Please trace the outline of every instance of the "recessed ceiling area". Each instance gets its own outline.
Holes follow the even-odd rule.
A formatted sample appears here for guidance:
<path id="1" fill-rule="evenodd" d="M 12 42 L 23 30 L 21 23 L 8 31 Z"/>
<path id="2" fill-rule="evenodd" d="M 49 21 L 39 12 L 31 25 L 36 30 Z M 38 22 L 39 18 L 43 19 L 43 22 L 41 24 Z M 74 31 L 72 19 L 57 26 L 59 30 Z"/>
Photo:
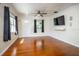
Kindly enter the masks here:
<path id="1" fill-rule="evenodd" d="M 49 14 L 54 14 L 55 11 L 59 11 L 58 12 L 67 8 L 75 4 L 76 3 L 13 3 L 12 5 L 14 6 L 19 13 L 27 15 L 34 13 L 35 13 L 39 10 L 42 12 L 47 12 Z"/>

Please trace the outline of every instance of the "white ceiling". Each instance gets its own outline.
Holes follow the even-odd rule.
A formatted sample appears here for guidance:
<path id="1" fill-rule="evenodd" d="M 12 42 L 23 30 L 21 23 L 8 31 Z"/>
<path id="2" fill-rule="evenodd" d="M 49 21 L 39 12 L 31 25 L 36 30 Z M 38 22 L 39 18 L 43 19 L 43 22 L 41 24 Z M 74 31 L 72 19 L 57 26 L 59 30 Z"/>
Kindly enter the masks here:
<path id="1" fill-rule="evenodd" d="M 52 12 L 56 11 L 60 11 L 65 9 L 75 4 L 73 3 L 13 3 L 13 5 L 19 13 L 26 14 L 26 15 L 30 14 L 35 13 L 39 10 L 43 11 L 41 12 L 46 12 L 50 14 L 55 14 Z"/>

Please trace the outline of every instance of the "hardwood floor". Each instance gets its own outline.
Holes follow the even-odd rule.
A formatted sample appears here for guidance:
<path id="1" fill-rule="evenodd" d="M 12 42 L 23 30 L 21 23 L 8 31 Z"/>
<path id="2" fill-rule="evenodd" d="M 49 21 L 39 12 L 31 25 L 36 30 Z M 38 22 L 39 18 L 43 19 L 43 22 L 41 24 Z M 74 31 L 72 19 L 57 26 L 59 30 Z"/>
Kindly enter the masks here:
<path id="1" fill-rule="evenodd" d="M 66 43 L 58 40 L 54 38 L 46 36 L 44 37 L 33 37 L 25 38 L 21 38 L 17 40 L 16 41 L 3 55 L 4 56 L 16 56 L 14 55 L 19 56 L 74 56 L 72 55 L 77 56 L 79 56 L 79 48 L 76 47 Z M 43 43 L 44 47 L 43 45 L 42 48 L 36 47 L 35 43 L 33 43 L 37 40 L 43 40 L 44 41 Z"/>

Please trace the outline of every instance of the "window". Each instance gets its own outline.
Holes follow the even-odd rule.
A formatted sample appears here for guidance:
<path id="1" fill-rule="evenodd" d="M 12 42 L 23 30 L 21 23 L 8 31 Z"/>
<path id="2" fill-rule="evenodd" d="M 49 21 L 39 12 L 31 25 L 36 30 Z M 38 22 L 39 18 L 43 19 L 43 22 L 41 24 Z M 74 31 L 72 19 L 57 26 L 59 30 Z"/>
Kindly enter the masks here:
<path id="1" fill-rule="evenodd" d="M 10 26 L 11 32 L 16 33 L 16 24 L 15 17 L 11 12 L 10 15 Z"/>
<path id="2" fill-rule="evenodd" d="M 36 22 L 37 26 L 37 32 L 41 33 L 42 29 L 42 20 L 37 20 L 37 24 Z"/>
<path id="3" fill-rule="evenodd" d="M 34 33 L 43 33 L 44 31 L 44 20 L 39 20 L 35 19 L 34 22 Z"/>

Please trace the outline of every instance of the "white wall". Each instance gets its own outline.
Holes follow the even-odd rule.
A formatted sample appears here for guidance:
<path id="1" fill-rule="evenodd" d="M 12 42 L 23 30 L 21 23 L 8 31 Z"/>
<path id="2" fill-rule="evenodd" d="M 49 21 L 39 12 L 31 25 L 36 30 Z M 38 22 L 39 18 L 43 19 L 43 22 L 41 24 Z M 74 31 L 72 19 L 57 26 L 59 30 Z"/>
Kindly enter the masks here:
<path id="1" fill-rule="evenodd" d="M 3 28 L 4 24 L 3 26 L 4 20 L 4 6 L 6 6 L 10 7 L 10 11 L 15 15 L 17 16 L 18 15 L 14 8 L 12 8 L 14 7 L 9 4 L 0 4 L 0 53 L 2 53 L 12 42 L 16 40 L 18 36 L 17 36 L 13 33 L 11 33 L 11 40 L 7 42 L 4 42 L 3 39 Z"/>
<path id="2" fill-rule="evenodd" d="M 76 46 L 79 47 L 79 4 L 75 5 L 60 12 L 52 16 L 51 15 L 52 19 L 55 17 L 57 17 L 63 15 L 65 16 L 65 24 L 67 25 L 63 26 L 56 26 L 52 24 L 54 23 L 51 19 L 51 24 L 49 25 L 52 25 L 51 28 L 52 29 L 49 35 L 58 39 L 66 42 Z M 63 28 L 63 27 L 67 30 L 63 31 L 57 31 L 54 29 L 59 28 Z M 74 17 L 73 18 L 72 22 L 72 26 L 70 26 L 70 16 Z"/>
<path id="3" fill-rule="evenodd" d="M 45 27 L 44 25 L 45 30 L 44 33 L 34 33 L 34 19 L 36 19 L 32 16 L 29 16 L 25 17 L 25 18 L 21 20 L 21 25 L 22 23 L 21 27 L 22 27 L 21 31 L 22 29 L 21 33 L 21 37 L 25 37 L 36 36 L 48 36 L 50 26 L 49 23 L 50 23 L 49 20 L 50 17 L 46 17 L 42 18 L 44 19 L 44 23 Z M 24 23 L 25 21 L 26 19 L 28 22 L 29 23 Z"/>
<path id="4" fill-rule="evenodd" d="M 35 24 L 33 23 L 34 21 L 34 17 L 28 15 L 28 16 L 23 19 L 21 19 L 20 24 L 20 37 L 24 37 L 35 36 L 51 36 L 56 38 L 62 41 L 64 41 L 68 43 L 76 46 L 79 47 L 79 34 L 78 36 L 79 32 L 79 4 L 72 6 L 62 11 L 61 11 L 58 13 L 49 17 L 48 15 L 48 17 L 44 17 L 45 23 L 45 32 L 43 33 L 37 33 L 37 34 L 32 32 L 34 32 L 33 26 L 34 27 L 33 25 Z M 58 17 L 62 15 L 66 16 L 65 17 L 65 26 L 54 26 L 53 18 L 56 17 Z M 63 31 L 58 31 L 54 30 L 57 28 L 64 28 L 67 30 Z M 72 26 L 70 26 L 70 16 L 74 17 L 73 18 L 72 22 Z M 24 23 L 25 19 L 26 20 L 30 21 L 28 23 Z"/>

